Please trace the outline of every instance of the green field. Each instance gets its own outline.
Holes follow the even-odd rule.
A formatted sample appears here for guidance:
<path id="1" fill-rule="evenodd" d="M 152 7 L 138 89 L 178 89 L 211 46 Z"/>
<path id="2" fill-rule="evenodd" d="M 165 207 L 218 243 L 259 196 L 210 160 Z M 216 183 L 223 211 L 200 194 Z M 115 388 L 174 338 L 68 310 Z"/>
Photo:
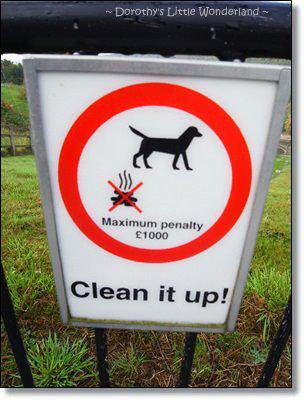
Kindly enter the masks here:
<path id="1" fill-rule="evenodd" d="M 18 129 L 23 130 L 28 130 L 29 126 L 29 113 L 28 106 L 25 89 L 24 85 L 17 85 L 9 83 L 1 83 L 1 124 L 2 128 L 8 126 L 18 127 Z"/>
<path id="2" fill-rule="evenodd" d="M 98 387 L 93 329 L 76 329 L 64 326 L 60 322 L 49 255 L 33 156 L 2 157 L 2 257 L 8 282 L 36 383 L 39 387 Z M 241 310 L 236 332 L 228 334 L 199 334 L 192 375 L 191 387 L 254 387 L 266 357 L 269 346 L 279 324 L 290 292 L 290 156 L 281 156 L 276 159 L 272 181 Z M 111 381 L 114 387 L 173 387 L 178 380 L 184 337 L 182 333 L 148 332 L 109 330 L 109 357 Z M 2 386 L 16 387 L 21 384 L 5 331 L 1 330 L 2 349 Z M 289 344 L 279 364 L 272 385 L 276 387 L 291 387 L 291 352 Z"/>
<path id="3" fill-rule="evenodd" d="M 24 145 L 27 147 L 16 147 L 16 154 L 28 154 L 32 152 L 29 146 L 30 142 L 29 138 L 19 137 L 20 134 L 25 134 L 29 135 L 29 114 L 27 100 L 26 98 L 25 87 L 22 85 L 7 84 L 1 83 L 1 134 L 10 134 L 10 126 L 15 136 L 15 146 Z M 11 155 L 11 147 L 1 147 L 1 155 Z M 9 137 L 1 137 L 1 146 L 7 146 L 11 143 Z"/>
<path id="4" fill-rule="evenodd" d="M 23 85 L 17 85 L 9 83 L 1 83 L 1 94 L 2 100 L 6 103 L 12 104 L 17 112 L 19 112 L 25 120 L 28 119 L 28 108 L 26 96 L 25 89 Z"/>

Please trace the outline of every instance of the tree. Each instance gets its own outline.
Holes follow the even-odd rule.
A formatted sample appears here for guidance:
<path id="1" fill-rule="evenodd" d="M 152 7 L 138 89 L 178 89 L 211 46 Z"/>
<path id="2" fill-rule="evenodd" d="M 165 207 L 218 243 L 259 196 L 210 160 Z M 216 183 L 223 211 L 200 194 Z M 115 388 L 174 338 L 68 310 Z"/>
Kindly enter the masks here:
<path id="1" fill-rule="evenodd" d="M 1 83 L 12 83 L 17 85 L 21 85 L 23 82 L 23 71 L 22 64 L 18 63 L 19 64 L 12 63 L 11 61 L 4 59 L 5 60 L 1 60 Z"/>

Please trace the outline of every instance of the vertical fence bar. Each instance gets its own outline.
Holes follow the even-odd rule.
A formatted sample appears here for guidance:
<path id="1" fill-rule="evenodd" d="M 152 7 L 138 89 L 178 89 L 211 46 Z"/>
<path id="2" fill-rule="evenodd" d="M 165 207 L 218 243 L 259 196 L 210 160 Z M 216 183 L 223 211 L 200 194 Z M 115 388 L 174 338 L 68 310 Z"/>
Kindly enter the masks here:
<path id="1" fill-rule="evenodd" d="M 187 332 L 186 334 L 184 352 L 181 368 L 179 382 L 178 387 L 182 388 L 186 388 L 188 387 L 191 374 L 191 372 L 193 361 L 197 337 L 197 333 L 193 333 Z"/>
<path id="2" fill-rule="evenodd" d="M 30 145 L 31 153 L 34 154 L 34 149 L 32 140 L 31 135 L 29 135 L 29 139 Z"/>
<path id="3" fill-rule="evenodd" d="M 107 330 L 102 328 L 96 328 L 95 331 L 96 349 L 99 378 L 100 386 L 102 388 L 106 388 L 110 387 L 110 383 L 108 370 L 109 370 L 108 366 L 107 355 L 108 355 L 107 348 Z"/>
<path id="4" fill-rule="evenodd" d="M 1 313 L 7 333 L 18 368 L 22 382 L 24 387 L 29 388 L 34 388 L 34 383 L 32 375 L 24 347 L 22 339 L 16 318 L 13 305 L 11 299 L 4 272 L 3 267 L 1 262 Z"/>
<path id="5" fill-rule="evenodd" d="M 271 347 L 269 351 L 267 359 L 264 365 L 263 370 L 258 382 L 257 387 L 263 388 L 264 387 L 268 387 L 272 378 L 278 363 L 280 359 L 289 337 L 291 335 L 292 315 L 292 301 L 290 296 L 288 303 L 285 310 L 284 316 L 282 320 Z"/>
<path id="6" fill-rule="evenodd" d="M 16 156 L 16 150 L 14 138 L 14 134 L 12 128 L 10 128 L 9 135 L 10 135 L 11 147 L 11 151 L 13 156 Z"/>

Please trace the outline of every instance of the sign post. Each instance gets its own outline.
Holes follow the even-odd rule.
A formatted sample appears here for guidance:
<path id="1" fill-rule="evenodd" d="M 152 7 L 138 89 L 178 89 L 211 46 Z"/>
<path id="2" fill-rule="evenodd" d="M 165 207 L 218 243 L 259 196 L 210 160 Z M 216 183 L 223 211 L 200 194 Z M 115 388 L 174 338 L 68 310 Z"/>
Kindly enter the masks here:
<path id="1" fill-rule="evenodd" d="M 72 56 L 27 56 L 24 61 L 25 76 L 30 105 L 33 140 L 57 291 L 63 323 L 100 328 L 152 329 L 194 332 L 225 332 L 234 330 L 257 235 L 290 90 L 290 69 L 285 67 L 186 60 L 166 60 L 159 58 Z"/>

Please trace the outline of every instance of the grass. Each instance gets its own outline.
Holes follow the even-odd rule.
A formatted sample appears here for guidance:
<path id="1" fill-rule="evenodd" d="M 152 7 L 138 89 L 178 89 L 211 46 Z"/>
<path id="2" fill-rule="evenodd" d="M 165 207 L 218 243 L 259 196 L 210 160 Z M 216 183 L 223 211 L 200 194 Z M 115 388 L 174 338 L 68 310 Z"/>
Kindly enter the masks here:
<path id="1" fill-rule="evenodd" d="M 111 365 L 110 378 L 115 378 L 116 374 L 121 375 L 119 379 L 120 383 L 123 387 L 134 387 L 136 382 L 136 378 L 141 372 L 146 361 L 143 352 L 135 349 L 133 343 L 129 343 L 131 344 L 116 357 L 112 361 Z M 125 375 L 125 371 L 129 371 L 127 375 Z"/>
<path id="2" fill-rule="evenodd" d="M 28 123 L 29 118 L 29 114 L 27 101 L 25 91 L 24 85 L 17 85 L 10 83 L 1 83 L 1 97 L 4 102 L 8 104 L 12 105 L 14 111 L 20 115 L 21 119 Z"/>
<path id="3" fill-rule="evenodd" d="M 19 137 L 20 134 L 24 134 L 29 135 L 29 114 L 28 105 L 26 97 L 24 85 L 18 85 L 3 83 L 1 83 L 1 134 L 9 134 L 10 132 L 8 128 L 9 126 L 13 127 L 15 142 L 15 146 L 22 145 L 26 147 L 16 147 L 16 154 L 31 154 L 30 142 L 29 138 Z M 6 146 L 11 144 L 9 137 L 1 137 L 1 146 Z M 10 147 L 1 147 L 1 155 L 10 155 L 11 151 Z"/>
<path id="4" fill-rule="evenodd" d="M 48 337 L 37 343 L 33 340 L 28 351 L 28 357 L 31 365 L 34 380 L 37 386 L 42 387 L 48 387 L 52 386 L 59 387 L 76 387 L 80 381 L 93 377 L 98 377 L 95 368 L 95 360 L 93 356 L 88 354 L 88 347 L 84 339 L 78 338 L 76 341 L 68 337 L 63 340 L 58 339 L 56 333 L 52 334 L 49 333 Z"/>
<path id="5" fill-rule="evenodd" d="M 33 156 L 2 157 L 2 257 L 8 283 L 37 387 L 98 387 L 93 329 L 79 329 L 63 326 L 60 322 L 38 188 L 37 177 Z M 228 334 L 199 334 L 194 360 L 191 387 L 255 387 L 271 342 L 280 322 L 290 291 L 290 156 L 279 156 L 276 160 L 270 189 L 243 300 L 236 331 Z M 108 337 L 109 359 L 111 382 L 114 387 L 173 387 L 178 379 L 183 350 L 184 333 L 151 332 L 110 330 Z M 21 383 L 5 331 L 1 329 L 2 351 L 2 387 L 18 387 Z M 291 387 L 291 349 L 288 343 L 271 384 L 276 387 Z"/>
<path id="6" fill-rule="evenodd" d="M 275 160 L 272 176 L 273 177 L 277 176 L 281 173 L 284 168 L 291 165 L 291 160 L 290 156 L 282 155 L 278 155 Z"/>

